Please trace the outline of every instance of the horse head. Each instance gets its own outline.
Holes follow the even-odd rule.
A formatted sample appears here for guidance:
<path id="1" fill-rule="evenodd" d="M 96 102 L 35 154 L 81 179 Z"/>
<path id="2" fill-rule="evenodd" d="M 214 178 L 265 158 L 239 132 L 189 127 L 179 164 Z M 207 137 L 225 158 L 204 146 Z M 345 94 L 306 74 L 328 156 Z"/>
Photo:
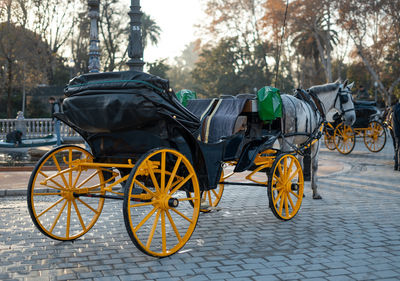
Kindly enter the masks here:
<path id="1" fill-rule="evenodd" d="M 345 124 L 350 126 L 353 125 L 356 120 L 355 110 L 353 101 L 351 93 L 351 88 L 353 87 L 354 83 L 355 82 L 353 82 L 349 84 L 347 80 L 342 84 L 340 84 L 338 90 L 336 98 L 334 104 L 334 106 L 336 109 L 341 115 Z"/>

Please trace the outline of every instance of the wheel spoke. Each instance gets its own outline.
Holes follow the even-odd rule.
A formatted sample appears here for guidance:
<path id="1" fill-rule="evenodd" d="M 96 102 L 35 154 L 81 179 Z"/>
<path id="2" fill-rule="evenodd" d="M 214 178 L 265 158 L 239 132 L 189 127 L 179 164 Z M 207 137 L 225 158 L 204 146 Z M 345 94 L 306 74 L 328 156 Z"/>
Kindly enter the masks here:
<path id="1" fill-rule="evenodd" d="M 284 199 L 285 203 L 285 206 L 286 216 L 289 217 L 289 211 L 287 193 L 286 193 L 284 197 L 285 201 Z"/>
<path id="2" fill-rule="evenodd" d="M 192 223 L 192 220 L 190 219 L 179 211 L 177 209 L 173 208 L 170 210 L 172 210 L 185 219 L 191 223 Z"/>
<path id="3" fill-rule="evenodd" d="M 293 181 L 292 180 L 295 176 L 299 174 L 298 171 L 299 170 L 296 166 L 296 170 L 292 173 L 294 174 L 290 174 L 292 175 L 288 178 L 287 182 Z"/>
<path id="4" fill-rule="evenodd" d="M 62 213 L 65 208 L 65 205 L 66 207 L 68 201 L 66 199 L 64 203 L 64 204 L 60 210 L 53 223 L 50 229 L 50 232 L 54 232 L 53 231 Z"/>
<path id="5" fill-rule="evenodd" d="M 50 206 L 43 211 L 38 215 L 36 217 L 38 218 L 43 215 L 43 214 L 47 212 L 53 208 L 64 200 L 64 198 L 60 198 L 60 199 Z"/>
<path id="6" fill-rule="evenodd" d="M 58 161 L 54 155 L 53 154 L 52 158 L 56 166 L 58 171 L 61 172 L 61 169 L 59 164 Z M 69 186 L 64 176 L 64 174 L 60 173 L 62 174 L 60 174 L 63 181 L 65 185 L 65 187 L 69 187 Z"/>
<path id="7" fill-rule="evenodd" d="M 162 251 L 164 254 L 167 250 L 166 247 L 166 231 L 165 218 L 165 214 L 164 210 L 161 210 L 161 220 L 162 236 Z"/>
<path id="8" fill-rule="evenodd" d="M 300 199 L 301 198 L 300 195 L 299 195 L 295 193 L 291 190 L 289 192 L 294 195 L 297 199 Z"/>
<path id="9" fill-rule="evenodd" d="M 286 175 L 288 170 L 287 161 L 287 157 L 284 158 L 284 164 L 283 162 L 284 168 L 283 166 L 284 170 L 283 168 L 283 174 Z"/>
<path id="10" fill-rule="evenodd" d="M 281 181 L 281 177 L 280 179 L 276 174 L 275 172 L 274 175 L 273 179 L 277 181 L 282 184 L 283 184 L 282 179 Z"/>
<path id="11" fill-rule="evenodd" d="M 209 191 L 207 191 L 207 194 L 209 198 L 208 197 L 209 205 L 210 206 L 214 205 L 212 203 L 211 192 Z"/>
<path id="12" fill-rule="evenodd" d="M 290 192 L 289 194 L 288 192 L 287 197 L 292 208 L 293 211 L 295 209 L 295 205 L 292 200 L 290 196 Z"/>
<path id="13" fill-rule="evenodd" d="M 93 208 L 87 203 L 81 199 L 79 198 L 75 198 L 85 206 L 96 214 L 100 213 L 95 209 Z"/>
<path id="14" fill-rule="evenodd" d="M 86 231 L 86 227 L 83 220 L 77 205 L 75 200 L 71 201 L 73 202 L 74 208 L 75 210 L 81 225 L 83 230 Z"/>
<path id="15" fill-rule="evenodd" d="M 280 178 L 285 177 L 284 170 L 284 169 L 281 164 L 281 162 L 279 162 L 278 165 L 278 169 L 280 177 Z M 286 179 L 282 179 L 282 182 L 286 181 L 284 180 Z"/>
<path id="16" fill-rule="evenodd" d="M 94 172 L 87 178 L 79 184 L 76 188 L 77 189 L 81 188 L 84 185 L 89 181 L 95 176 L 99 174 L 99 170 L 97 170 Z"/>
<path id="17" fill-rule="evenodd" d="M 211 190 L 217 199 L 221 199 L 220 198 L 219 194 L 214 190 L 216 189 L 213 189 Z"/>
<path id="18" fill-rule="evenodd" d="M 175 179 L 176 173 L 180 165 L 182 158 L 182 156 L 179 156 L 174 166 L 173 170 L 171 174 L 168 182 L 166 187 L 167 193 L 170 190 L 174 177 Z"/>
<path id="19" fill-rule="evenodd" d="M 153 202 L 143 202 L 145 203 L 140 203 L 131 205 L 130 208 L 139 207 L 147 206 L 152 205 L 153 205 Z"/>
<path id="20" fill-rule="evenodd" d="M 133 230 L 133 232 L 135 232 L 140 229 L 141 226 L 143 226 L 143 224 L 147 222 L 147 220 L 158 210 L 154 207 L 146 216 Z"/>
<path id="21" fill-rule="evenodd" d="M 161 210 L 157 210 L 156 218 L 154 220 L 153 225 L 148 237 L 146 245 L 146 246 L 149 250 L 154 236 L 155 231 L 157 227 L 160 214 Z"/>
<path id="22" fill-rule="evenodd" d="M 283 214 L 282 213 L 283 206 L 285 202 L 284 203 L 285 199 L 285 196 L 283 196 L 283 190 L 281 193 L 281 198 L 279 208 L 279 214 Z"/>
<path id="23" fill-rule="evenodd" d="M 173 194 L 183 186 L 188 180 L 192 178 L 194 174 L 192 173 L 190 173 L 187 177 L 174 188 L 169 194 L 171 195 Z"/>
<path id="24" fill-rule="evenodd" d="M 161 154 L 161 192 L 164 193 L 165 191 L 165 177 L 166 161 L 166 153 L 164 150 Z"/>
<path id="25" fill-rule="evenodd" d="M 71 201 L 68 201 L 67 216 L 66 234 L 66 237 L 69 238 L 70 236 L 70 229 L 71 213 Z"/>
<path id="26" fill-rule="evenodd" d="M 171 216 L 171 215 L 168 210 L 164 211 L 166 212 L 168 219 L 171 225 L 171 227 L 172 227 L 179 242 L 182 240 L 182 239 L 176 226 Z"/>
<path id="27" fill-rule="evenodd" d="M 275 185 L 275 188 L 273 185 L 272 190 L 273 191 L 280 190 L 284 187 L 280 185 L 278 186 Z"/>
<path id="28" fill-rule="evenodd" d="M 278 191 L 278 195 L 274 198 L 274 203 L 273 201 L 274 205 L 276 205 L 283 193 L 283 191 L 282 189 L 279 193 Z"/>
<path id="29" fill-rule="evenodd" d="M 288 168 L 287 167 L 287 171 L 289 174 L 292 170 L 292 169 L 294 162 L 294 161 L 292 158 L 290 159 L 291 161 Z"/>
<path id="30" fill-rule="evenodd" d="M 134 181 L 135 184 L 139 185 L 139 186 L 153 197 L 156 195 L 148 188 L 140 182 L 135 178 Z"/>
<path id="31" fill-rule="evenodd" d="M 82 170 L 80 169 L 78 172 L 77 176 L 76 177 L 72 186 L 73 190 L 75 188 L 78 181 L 81 175 Z"/>
<path id="32" fill-rule="evenodd" d="M 70 169 L 72 166 L 72 149 L 70 148 L 68 153 L 69 155 L 69 160 L 68 165 Z M 70 170 L 69 173 L 69 186 L 72 187 L 72 170 Z"/>
<path id="33" fill-rule="evenodd" d="M 146 161 L 146 163 L 151 179 L 154 186 L 157 192 L 160 192 L 160 188 L 158 184 L 158 182 L 155 176 L 154 171 L 151 164 L 151 161 Z"/>
<path id="34" fill-rule="evenodd" d="M 60 189 L 56 188 L 53 189 L 64 190 L 68 190 L 64 187 L 66 186 L 63 186 L 57 182 L 53 179 L 48 179 L 52 182 L 57 185 Z M 40 174 L 46 178 L 46 179 L 50 177 L 49 176 L 43 172 L 41 171 L 39 171 L 39 175 Z"/>

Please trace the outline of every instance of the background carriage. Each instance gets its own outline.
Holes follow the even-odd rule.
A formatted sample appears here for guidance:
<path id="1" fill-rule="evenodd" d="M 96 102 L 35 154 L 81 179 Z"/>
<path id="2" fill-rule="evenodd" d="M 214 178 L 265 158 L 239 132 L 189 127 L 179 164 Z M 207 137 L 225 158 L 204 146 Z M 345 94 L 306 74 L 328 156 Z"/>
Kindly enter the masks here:
<path id="1" fill-rule="evenodd" d="M 188 241 L 196 226 L 200 210 L 207 212 L 210 206 L 216 206 L 221 198 L 224 185 L 229 183 L 225 180 L 236 172 L 252 170 L 246 178 L 254 182 L 248 185 L 267 186 L 270 208 L 276 217 L 283 220 L 290 220 L 298 213 L 303 198 L 304 182 L 302 169 L 293 152 L 283 152 L 272 147 L 281 133 L 280 119 L 260 120 L 258 100 L 253 96 L 244 95 L 208 100 L 196 100 L 188 103 L 188 109 L 181 105 L 170 88 L 167 80 L 140 72 L 114 72 L 83 75 L 72 80 L 65 90 L 64 113 L 56 116 L 79 132 L 90 147 L 90 152 L 78 146 L 62 146 L 49 151 L 37 164 L 31 176 L 28 188 L 28 208 L 33 222 L 42 233 L 54 239 L 63 240 L 73 240 L 83 235 L 91 229 L 99 217 L 106 199 L 123 200 L 123 214 L 126 228 L 133 243 L 146 254 L 163 257 L 177 252 Z M 265 171 L 269 177 L 261 181 L 252 176 L 259 171 Z M 234 167 L 232 173 L 224 174 L 224 164 Z"/>
<path id="2" fill-rule="evenodd" d="M 372 152 L 378 152 L 382 150 L 386 143 L 386 132 L 382 120 L 382 113 L 376 106 L 376 102 L 366 101 L 358 101 L 354 103 L 356 115 L 356 120 L 353 126 L 345 125 L 338 114 L 333 116 L 334 121 L 326 124 L 324 132 L 324 141 L 327 148 L 331 150 L 336 150 L 343 154 L 349 154 L 354 149 L 357 137 L 363 138 L 363 141 L 368 150 Z"/>

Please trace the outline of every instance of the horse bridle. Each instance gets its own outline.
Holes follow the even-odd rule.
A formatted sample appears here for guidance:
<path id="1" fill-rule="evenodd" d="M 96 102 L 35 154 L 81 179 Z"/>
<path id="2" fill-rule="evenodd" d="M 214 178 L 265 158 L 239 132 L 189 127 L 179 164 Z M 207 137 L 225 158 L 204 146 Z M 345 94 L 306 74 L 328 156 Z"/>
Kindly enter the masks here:
<path id="1" fill-rule="evenodd" d="M 341 115 L 343 115 L 347 112 L 351 111 L 355 111 L 354 105 L 352 108 L 351 108 L 344 110 L 343 105 L 344 104 L 348 102 L 349 100 L 348 93 L 349 95 L 349 90 L 344 90 L 341 88 L 340 88 L 336 96 L 334 103 L 335 106 L 338 98 L 339 98 L 340 104 Z M 346 94 L 343 94 L 344 93 Z"/>

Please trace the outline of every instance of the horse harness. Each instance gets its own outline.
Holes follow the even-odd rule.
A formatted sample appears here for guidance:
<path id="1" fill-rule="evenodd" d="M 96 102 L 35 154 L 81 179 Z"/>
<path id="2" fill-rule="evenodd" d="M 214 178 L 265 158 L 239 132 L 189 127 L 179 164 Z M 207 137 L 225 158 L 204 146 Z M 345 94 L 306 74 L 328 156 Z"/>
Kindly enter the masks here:
<path id="1" fill-rule="evenodd" d="M 310 134 L 306 134 L 308 137 L 307 141 L 303 143 L 300 147 L 296 147 L 295 145 L 288 143 L 297 153 L 303 156 L 310 152 L 306 152 L 311 146 L 314 143 L 322 137 L 322 133 L 320 129 L 323 123 L 324 124 L 326 119 L 323 105 L 317 95 L 311 91 L 302 89 L 296 89 L 294 97 L 295 97 L 303 101 L 309 105 L 314 113 L 319 115 L 319 123 L 316 127 Z M 289 137 L 299 135 L 306 135 L 303 133 L 298 133 L 297 122 L 297 114 L 295 114 L 295 133 L 291 133 L 283 135 L 283 139 L 285 142 L 285 137 Z M 311 122 L 310 125 L 311 128 Z"/>
<path id="2" fill-rule="evenodd" d="M 326 123 L 326 116 L 325 109 L 322 102 L 319 98 L 312 90 L 308 89 L 307 90 L 301 89 L 297 89 L 294 96 L 310 105 L 311 109 L 320 116 L 319 123 L 316 127 L 311 134 L 308 134 L 308 140 L 302 144 L 299 148 L 296 148 L 291 145 L 299 154 L 303 155 L 310 147 L 313 144 L 322 137 L 322 125 Z M 334 104 L 336 104 L 338 97 L 340 102 L 340 109 L 342 113 L 354 110 L 354 107 L 346 110 L 343 109 L 343 104 L 348 102 L 348 96 L 341 93 L 346 91 L 340 89 L 337 94 L 335 99 Z M 297 114 L 295 114 L 295 131 L 297 132 Z M 292 133 L 290 134 L 286 134 L 285 137 L 294 136 L 299 134 L 297 133 Z"/>

